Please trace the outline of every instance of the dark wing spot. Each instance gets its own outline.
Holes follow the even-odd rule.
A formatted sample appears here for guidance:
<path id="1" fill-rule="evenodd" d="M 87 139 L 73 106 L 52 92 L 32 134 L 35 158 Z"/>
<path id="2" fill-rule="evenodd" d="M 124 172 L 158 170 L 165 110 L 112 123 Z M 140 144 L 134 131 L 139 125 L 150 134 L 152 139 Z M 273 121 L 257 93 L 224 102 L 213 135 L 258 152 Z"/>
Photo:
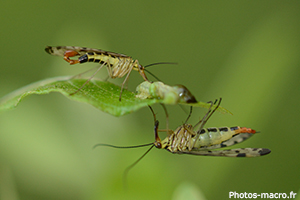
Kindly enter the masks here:
<path id="1" fill-rule="evenodd" d="M 53 52 L 53 51 L 52 47 L 48 46 L 45 48 L 45 51 L 50 54 L 54 53 Z"/>
<path id="2" fill-rule="evenodd" d="M 271 153 L 271 150 L 263 148 L 263 149 L 259 151 L 260 156 L 261 155 L 265 155 Z"/>
<path id="3" fill-rule="evenodd" d="M 246 154 L 244 153 L 239 153 L 239 155 L 238 153 L 236 157 L 246 157 Z"/>
<path id="4" fill-rule="evenodd" d="M 94 53 L 93 52 L 89 52 L 86 54 L 90 55 L 94 55 Z"/>
<path id="5" fill-rule="evenodd" d="M 100 61 L 100 59 L 95 59 L 94 62 L 99 63 Z"/>
<path id="6" fill-rule="evenodd" d="M 227 147 L 227 145 L 223 143 L 221 143 L 220 146 L 221 148 L 226 147 Z"/>

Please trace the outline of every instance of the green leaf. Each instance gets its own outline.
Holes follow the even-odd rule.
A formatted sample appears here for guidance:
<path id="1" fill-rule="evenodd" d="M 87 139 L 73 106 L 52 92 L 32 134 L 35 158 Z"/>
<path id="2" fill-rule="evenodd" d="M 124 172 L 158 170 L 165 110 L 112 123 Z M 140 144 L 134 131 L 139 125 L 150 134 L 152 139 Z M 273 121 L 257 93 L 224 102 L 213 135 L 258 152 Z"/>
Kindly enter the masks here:
<path id="1" fill-rule="evenodd" d="M 68 95 L 76 91 L 88 80 L 86 79 L 73 79 L 69 76 L 64 77 L 59 77 L 51 78 L 36 82 L 19 89 L 7 95 L 0 99 L 0 112 L 14 108 L 27 96 L 33 94 L 47 94 L 51 92 L 59 92 L 64 95 L 68 98 L 75 101 L 87 103 L 97 108 L 102 111 L 106 112 L 115 116 L 120 116 L 134 112 L 143 107 L 157 103 L 161 103 L 163 100 L 155 99 L 145 99 L 143 100 L 135 97 L 135 93 L 129 91 L 124 88 L 122 95 L 122 102 L 119 101 L 120 90 L 121 90 L 120 86 L 115 85 L 109 82 L 105 82 L 98 80 L 93 79 L 80 90 L 80 91 L 73 95 Z M 195 104 L 186 104 L 200 107 L 209 108 L 211 104 L 207 103 L 199 102 Z M 229 111 L 219 106 L 218 111 L 225 113 L 230 113 Z"/>

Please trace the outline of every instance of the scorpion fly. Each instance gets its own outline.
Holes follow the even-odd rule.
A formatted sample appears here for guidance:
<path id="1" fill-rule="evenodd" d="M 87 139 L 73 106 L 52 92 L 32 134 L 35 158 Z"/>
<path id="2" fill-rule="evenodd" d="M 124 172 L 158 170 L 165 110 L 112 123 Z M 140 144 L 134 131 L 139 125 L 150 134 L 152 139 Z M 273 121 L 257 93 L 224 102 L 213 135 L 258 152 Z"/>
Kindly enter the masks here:
<path id="1" fill-rule="evenodd" d="M 218 103 L 214 109 L 212 109 L 214 103 L 212 102 L 209 110 L 201 120 L 194 126 L 187 124 L 187 122 L 191 115 L 192 111 L 192 106 L 190 112 L 184 124 L 180 126 L 174 131 L 168 129 L 164 130 L 158 130 L 159 123 L 154 112 L 150 106 L 149 107 L 154 117 L 154 127 L 155 141 L 152 143 L 135 146 L 126 146 L 124 147 L 105 144 L 98 144 L 93 147 L 102 146 L 107 146 L 115 148 L 134 148 L 147 146 L 151 146 L 142 156 L 125 170 L 124 177 L 125 178 L 129 170 L 137 164 L 154 146 L 159 149 L 165 149 L 174 154 L 186 154 L 202 156 L 236 157 L 256 157 L 269 154 L 271 150 L 264 148 L 244 148 L 221 150 L 211 150 L 227 147 L 245 141 L 257 132 L 253 129 L 249 128 L 236 126 L 232 127 L 208 128 L 204 128 L 204 126 L 208 120 L 220 105 L 222 99 L 220 98 Z M 163 140 L 160 139 L 158 132 L 167 132 L 168 136 Z M 199 126 L 198 130 L 194 129 Z"/>
<path id="2" fill-rule="evenodd" d="M 141 99 L 154 98 L 163 99 L 163 103 L 171 104 L 184 103 L 197 103 L 197 101 L 193 95 L 191 93 L 185 86 L 181 85 L 169 86 L 160 81 L 151 83 L 152 82 L 145 81 L 141 83 L 141 84 L 137 86 L 136 91 L 137 94 L 136 97 Z"/>
<path id="3" fill-rule="evenodd" d="M 186 123 L 191 115 L 192 107 L 189 115 L 184 124 L 179 127 L 174 131 L 168 130 L 168 136 L 163 140 L 161 140 L 158 134 L 159 131 L 163 132 L 164 130 L 158 130 L 159 122 L 155 117 L 155 115 L 153 112 L 155 123 L 154 129 L 155 137 L 155 142 L 152 144 L 156 147 L 160 149 L 166 149 L 172 153 L 179 154 L 186 154 L 208 156 L 238 157 L 256 157 L 268 154 L 271 152 L 269 149 L 261 148 L 246 148 L 234 149 L 211 151 L 211 149 L 216 149 L 226 147 L 242 142 L 250 137 L 257 132 L 250 128 L 236 126 L 232 127 L 210 128 L 204 128 L 204 126 L 213 113 L 214 113 L 219 106 L 221 102 L 221 97 L 216 107 L 212 110 L 213 103 L 211 101 L 211 106 L 209 110 L 201 120 L 194 126 Z M 199 126 L 198 130 L 194 129 Z"/>
<path id="4" fill-rule="evenodd" d="M 71 94 L 71 95 L 75 94 L 81 90 L 99 71 L 103 66 L 106 66 L 108 71 L 109 77 L 113 78 L 121 78 L 127 74 L 122 84 L 119 99 L 121 101 L 122 92 L 125 84 L 127 81 L 132 70 L 138 71 L 145 81 L 150 82 L 146 76 L 145 71 L 145 67 L 139 64 L 138 60 L 134 60 L 129 56 L 122 54 L 115 53 L 97 49 L 81 47 L 69 46 L 59 46 L 53 47 L 48 45 L 45 49 L 46 52 L 52 55 L 59 56 L 63 57 L 65 61 L 66 61 L 72 65 L 75 64 L 89 62 L 94 62 L 102 64 L 96 71 L 78 90 Z M 70 57 L 74 57 L 78 56 L 77 60 L 70 59 Z"/>

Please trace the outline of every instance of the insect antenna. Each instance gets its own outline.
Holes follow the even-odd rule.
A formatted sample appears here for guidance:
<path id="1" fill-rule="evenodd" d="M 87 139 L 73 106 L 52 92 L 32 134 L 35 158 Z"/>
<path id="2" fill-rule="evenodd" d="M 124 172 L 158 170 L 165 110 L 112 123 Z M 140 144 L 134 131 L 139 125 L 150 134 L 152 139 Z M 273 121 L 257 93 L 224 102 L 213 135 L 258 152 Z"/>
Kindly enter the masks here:
<path id="1" fill-rule="evenodd" d="M 157 62 L 159 63 L 154 63 L 144 66 L 144 68 L 146 68 L 154 65 L 165 64 L 177 64 L 179 63 L 171 62 Z"/>
<path id="2" fill-rule="evenodd" d="M 124 188 L 126 191 L 127 187 L 127 177 L 129 170 L 133 168 L 136 164 L 146 156 L 155 145 L 152 143 L 151 143 L 152 145 L 141 157 L 132 164 L 126 168 L 123 174 L 123 182 Z"/>
<path id="3" fill-rule="evenodd" d="M 137 148 L 141 147 L 148 146 L 152 145 L 141 157 L 132 164 L 126 168 L 123 174 L 123 184 L 125 191 L 127 188 L 127 177 L 129 170 L 135 166 L 141 159 L 142 161 L 142 158 L 146 156 L 155 145 L 152 143 L 139 145 L 131 146 L 118 146 L 107 144 L 100 143 L 95 145 L 94 144 L 93 149 L 94 149 L 99 146 L 103 146 L 115 148 L 120 148 L 124 149 L 133 148 Z"/>
<path id="4" fill-rule="evenodd" d="M 165 64 L 177 64 L 179 63 L 171 62 L 157 62 L 159 63 L 154 63 L 144 66 L 144 68 L 146 68 L 154 65 Z M 155 78 L 156 80 L 161 81 L 160 79 L 148 70 L 146 69 L 143 70 L 145 71 Z"/>
<path id="5" fill-rule="evenodd" d="M 138 145 L 138 147 L 143 146 L 148 146 L 152 144 L 152 146 L 138 159 L 132 164 L 126 168 L 123 174 L 123 183 L 125 191 L 127 188 L 127 178 L 129 170 L 131 169 L 140 161 L 151 151 L 154 146 L 156 146 L 155 143 L 151 143 L 143 145 Z M 148 105 L 148 106 L 152 113 L 154 118 L 154 122 L 155 126 L 154 125 L 154 130 L 157 134 L 158 125 L 158 121 L 156 119 L 156 115 L 154 111 L 151 106 Z M 166 114 L 167 118 L 168 116 L 168 114 L 165 107 L 163 106 L 165 105 L 161 105 L 164 107 Z"/>
<path id="6" fill-rule="evenodd" d="M 160 79 L 148 70 L 146 69 L 143 70 L 145 71 L 155 78 L 156 80 L 161 81 Z"/>
<path id="7" fill-rule="evenodd" d="M 125 148 L 123 149 L 128 148 L 137 148 L 147 146 L 154 144 L 152 143 L 139 145 L 133 146 L 117 146 L 108 144 L 100 143 L 95 145 L 94 144 L 93 149 L 94 149 L 99 146 L 105 146 L 115 148 Z"/>

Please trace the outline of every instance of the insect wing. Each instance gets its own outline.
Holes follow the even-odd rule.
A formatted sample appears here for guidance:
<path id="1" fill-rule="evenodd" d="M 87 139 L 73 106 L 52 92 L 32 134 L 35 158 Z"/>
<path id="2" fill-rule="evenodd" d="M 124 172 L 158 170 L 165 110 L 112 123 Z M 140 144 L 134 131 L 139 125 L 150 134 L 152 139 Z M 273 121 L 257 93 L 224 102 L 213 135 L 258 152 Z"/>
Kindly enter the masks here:
<path id="1" fill-rule="evenodd" d="M 86 53 L 87 52 L 84 52 L 80 54 L 80 49 L 83 49 L 79 47 L 67 46 L 55 46 L 57 47 L 51 46 L 47 46 L 45 49 L 46 52 L 50 54 L 55 56 L 59 56 L 64 57 L 65 52 L 69 50 L 75 51 L 79 53 L 80 55 L 80 56 Z"/>
<path id="2" fill-rule="evenodd" d="M 106 55 L 111 55 L 117 57 L 129 57 L 129 56 L 122 54 L 120 54 L 112 52 L 102 50 L 98 49 L 82 47 L 70 46 L 55 46 L 57 47 L 51 46 L 47 46 L 45 49 L 46 52 L 52 55 L 64 57 L 65 52 L 69 50 L 74 51 L 75 51 L 80 54 L 78 55 L 81 56 L 87 53 L 88 52 L 93 52 Z"/>
<path id="3" fill-rule="evenodd" d="M 210 151 L 204 150 L 196 151 L 198 150 L 186 151 L 177 152 L 175 153 L 182 154 L 186 154 L 204 156 L 211 156 L 230 157 L 256 157 L 266 155 L 270 153 L 271 151 L 271 150 L 264 148 L 240 148 L 238 149 L 232 149 L 216 151 Z"/>

